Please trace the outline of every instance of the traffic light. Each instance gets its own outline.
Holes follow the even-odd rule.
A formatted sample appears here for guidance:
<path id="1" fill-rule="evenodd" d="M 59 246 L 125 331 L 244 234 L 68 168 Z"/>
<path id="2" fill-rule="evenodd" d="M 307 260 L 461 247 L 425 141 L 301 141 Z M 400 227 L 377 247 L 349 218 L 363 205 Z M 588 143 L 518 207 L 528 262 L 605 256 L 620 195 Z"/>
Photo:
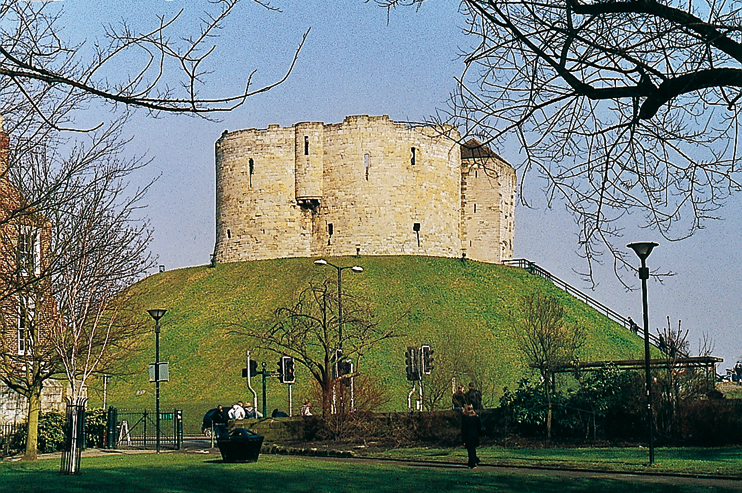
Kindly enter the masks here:
<path id="1" fill-rule="evenodd" d="M 341 377 L 348 374 L 352 373 L 352 363 L 348 360 L 342 360 L 338 362 L 338 377 Z"/>
<path id="2" fill-rule="evenodd" d="M 295 383 L 295 366 L 293 357 L 289 356 L 282 356 L 279 363 L 279 367 L 280 379 L 281 383 Z"/>
<path id="3" fill-rule="evenodd" d="M 421 373 L 425 375 L 430 375 L 433 368 L 433 358 L 432 356 L 434 352 L 429 345 L 426 345 L 421 346 L 422 365 L 422 369 Z"/>
<path id="4" fill-rule="evenodd" d="M 257 369 L 258 365 L 257 361 L 253 360 L 249 360 L 249 378 L 251 378 L 257 375 L 258 374 L 258 370 Z M 243 367 L 242 372 L 242 377 L 244 378 L 248 378 L 248 369 Z"/>
<path id="5" fill-rule="evenodd" d="M 418 350 L 414 347 L 408 347 L 406 351 L 405 356 L 407 379 L 409 381 L 415 381 L 419 380 Z"/>

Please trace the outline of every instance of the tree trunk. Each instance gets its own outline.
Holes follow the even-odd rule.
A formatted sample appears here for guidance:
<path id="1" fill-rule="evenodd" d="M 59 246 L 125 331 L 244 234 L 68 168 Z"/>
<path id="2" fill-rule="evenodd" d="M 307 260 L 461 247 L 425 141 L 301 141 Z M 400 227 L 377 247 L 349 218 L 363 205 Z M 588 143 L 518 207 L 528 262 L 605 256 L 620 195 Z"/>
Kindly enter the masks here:
<path id="1" fill-rule="evenodd" d="M 333 382 L 329 377 L 330 376 L 326 374 L 322 386 L 322 412 L 324 417 L 327 417 L 331 415 L 332 402 Z"/>
<path id="2" fill-rule="evenodd" d="M 545 379 L 545 383 L 547 402 L 548 407 L 547 416 L 547 439 L 549 440 L 551 439 L 552 423 L 552 413 L 551 386 L 551 375 L 547 374 Z"/>
<path id="3" fill-rule="evenodd" d="M 30 461 L 36 460 L 38 455 L 38 432 L 41 403 L 41 394 L 42 386 L 39 384 L 32 387 L 28 400 L 27 430 L 26 443 L 26 447 L 23 460 Z"/>

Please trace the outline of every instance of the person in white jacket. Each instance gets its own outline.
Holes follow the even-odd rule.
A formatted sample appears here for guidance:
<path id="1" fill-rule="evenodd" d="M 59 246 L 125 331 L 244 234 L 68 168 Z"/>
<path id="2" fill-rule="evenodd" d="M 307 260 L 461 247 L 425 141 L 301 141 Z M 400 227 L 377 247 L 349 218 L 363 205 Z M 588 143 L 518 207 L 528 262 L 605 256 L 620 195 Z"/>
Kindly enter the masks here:
<path id="1" fill-rule="evenodd" d="M 235 403 L 228 413 L 229 418 L 233 420 L 243 420 L 245 417 L 245 411 L 242 405 L 242 401 L 238 401 L 240 402 Z"/>

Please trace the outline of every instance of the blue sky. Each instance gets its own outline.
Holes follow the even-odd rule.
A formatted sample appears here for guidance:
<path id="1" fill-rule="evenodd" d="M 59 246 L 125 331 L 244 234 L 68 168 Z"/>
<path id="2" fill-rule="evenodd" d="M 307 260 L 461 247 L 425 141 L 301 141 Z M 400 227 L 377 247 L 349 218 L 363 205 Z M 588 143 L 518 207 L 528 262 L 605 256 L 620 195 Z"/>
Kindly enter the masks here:
<path id="1" fill-rule="evenodd" d="M 389 115 L 394 120 L 422 120 L 443 106 L 464 66 L 459 54 L 475 41 L 462 34 L 463 20 L 456 0 L 427 0 L 420 9 L 400 9 L 390 12 L 362 0 L 273 0 L 284 12 L 269 12 L 248 1 L 241 2 L 217 38 L 205 95 L 239 92 L 251 70 L 257 69 L 254 79 L 257 86 L 281 78 L 305 29 L 312 28 L 295 69 L 288 81 L 268 93 L 251 98 L 245 105 L 215 122 L 190 117 L 166 115 L 156 120 L 138 113 L 130 129 L 133 138 L 130 153 L 150 156 L 152 163 L 134 178 L 142 183 L 159 176 L 148 198 L 148 214 L 155 232 L 152 249 L 167 269 L 207 264 L 214 242 L 214 143 L 224 129 L 263 128 L 273 123 L 288 126 L 301 121 L 339 122 L 351 114 Z M 714 354 L 724 358 L 720 371 L 731 367 L 742 354 L 738 325 L 742 315 L 739 282 L 742 275 L 739 259 L 742 202 L 736 197 L 720 212 L 724 220 L 711 222 L 691 239 L 673 243 L 665 242 L 655 231 L 641 230 L 631 221 L 641 221 L 641 213 L 626 217 L 626 241 L 657 241 L 660 245 L 647 260 L 651 270 L 675 272 L 675 276 L 649 284 L 650 328 L 666 325 L 666 317 L 690 330 L 689 339 L 694 353 L 705 331 L 715 343 Z M 532 178 L 526 185 L 526 194 L 535 209 L 516 208 L 515 258 L 528 258 L 574 286 L 586 290 L 590 287 L 577 273 L 587 269 L 578 253 L 576 224 L 559 203 L 546 210 L 540 191 L 543 184 Z M 102 23 L 115 23 L 124 16 L 131 25 L 144 29 L 154 25 L 157 15 L 171 14 L 183 7 L 185 19 L 197 19 L 207 2 L 176 0 L 134 0 L 102 3 L 85 0 L 65 0 L 60 3 L 66 11 L 64 23 L 70 35 L 95 39 Z M 641 321 L 641 295 L 639 291 L 627 292 L 614 277 L 609 258 L 596 271 L 597 288 L 588 294 L 619 312 Z M 497 151 L 515 165 L 518 161 L 519 148 L 507 147 Z M 196 24 L 185 22 L 177 28 L 185 32 Z"/>

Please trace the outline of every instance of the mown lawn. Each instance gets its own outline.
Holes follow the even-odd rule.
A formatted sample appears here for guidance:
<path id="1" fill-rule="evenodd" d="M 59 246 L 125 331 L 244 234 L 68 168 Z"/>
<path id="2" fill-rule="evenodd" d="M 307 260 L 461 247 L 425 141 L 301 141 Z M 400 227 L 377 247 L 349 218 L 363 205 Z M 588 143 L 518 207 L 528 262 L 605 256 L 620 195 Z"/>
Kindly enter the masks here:
<path id="1" fill-rule="evenodd" d="M 479 361 L 485 406 L 497 406 L 504 387 L 517 388 L 518 382 L 532 373 L 516 348 L 512 313 L 522 295 L 536 291 L 550 292 L 563 301 L 567 323 L 581 325 L 588 333 L 583 360 L 628 359 L 640 357 L 643 349 L 641 339 L 540 277 L 514 267 L 429 257 L 353 257 L 328 260 L 344 265 L 362 264 L 365 273 L 351 276 L 342 286 L 348 296 L 361 296 L 370 301 L 375 321 L 385 328 L 393 327 L 398 337 L 385 341 L 364 356 L 360 370 L 373 378 L 378 391 L 385 391 L 390 401 L 375 411 L 406 410 L 409 387 L 405 377 L 405 348 L 428 343 L 435 351 L 436 375 L 441 376 L 447 362 L 467 358 Z M 186 410 L 186 433 L 198 433 L 202 413 L 218 404 L 230 405 L 238 400 L 252 400 L 240 371 L 245 365 L 245 351 L 250 349 L 253 360 L 266 363 L 269 371 L 276 370 L 279 355 L 256 349 L 255 342 L 243 335 L 245 328 L 266 329 L 276 308 L 289 305 L 310 280 L 335 274 L 316 267 L 310 259 L 282 259 L 278 260 L 220 264 L 217 268 L 197 267 L 169 271 L 150 276 L 130 289 L 135 293 L 133 310 L 149 330 L 143 335 L 136 348 L 121 364 L 121 374 L 112 376 L 107 389 L 108 403 L 119 408 L 154 408 L 154 387 L 148 380 L 148 365 L 154 356 L 154 335 L 147 309 L 158 306 L 168 310 L 161 322 L 160 357 L 169 363 L 170 380 L 161 389 L 162 408 Z M 304 398 L 313 396 L 312 380 L 306 368 L 298 364 L 293 392 L 294 413 Z M 288 408 L 288 387 L 270 377 L 267 382 L 268 410 Z M 100 405 L 102 396 L 101 381 L 90 380 L 90 405 Z M 451 375 L 445 374 L 435 385 L 449 390 Z M 252 378 L 252 386 L 260 391 L 261 378 Z M 470 376 L 457 375 L 466 385 Z M 429 378 L 427 388 L 435 384 Z"/>
<path id="2" fill-rule="evenodd" d="M 106 491 L 126 493 L 161 492 L 207 493 L 246 492 L 392 492 L 422 491 L 511 492 L 631 492 L 644 491 L 680 493 L 698 491 L 699 484 L 687 484 L 680 480 L 658 481 L 596 476 L 582 477 L 562 476 L 548 472 L 500 472 L 484 467 L 473 470 L 458 465 L 437 467 L 402 465 L 395 463 L 371 463 L 358 460 L 342 461 L 292 456 L 261 456 L 260 462 L 252 464 L 223 464 L 212 455 L 167 453 L 159 455 L 136 455 L 84 458 L 80 476 L 60 476 L 58 460 L 44 460 L 33 463 L 0 463 L 0 492 L 77 492 Z M 703 487 L 704 491 L 735 491 L 729 487 Z"/>
<path id="3" fill-rule="evenodd" d="M 490 465 L 541 467 L 633 473 L 657 473 L 736 477 L 742 480 L 742 447 L 717 447 L 655 448 L 655 465 L 648 467 L 649 453 L 645 447 L 582 448 L 548 448 L 526 449 L 498 447 L 479 447 L 478 454 L 483 463 Z M 466 451 L 462 448 L 400 448 L 369 454 L 372 457 L 406 460 L 420 460 L 438 462 L 466 463 Z"/>

